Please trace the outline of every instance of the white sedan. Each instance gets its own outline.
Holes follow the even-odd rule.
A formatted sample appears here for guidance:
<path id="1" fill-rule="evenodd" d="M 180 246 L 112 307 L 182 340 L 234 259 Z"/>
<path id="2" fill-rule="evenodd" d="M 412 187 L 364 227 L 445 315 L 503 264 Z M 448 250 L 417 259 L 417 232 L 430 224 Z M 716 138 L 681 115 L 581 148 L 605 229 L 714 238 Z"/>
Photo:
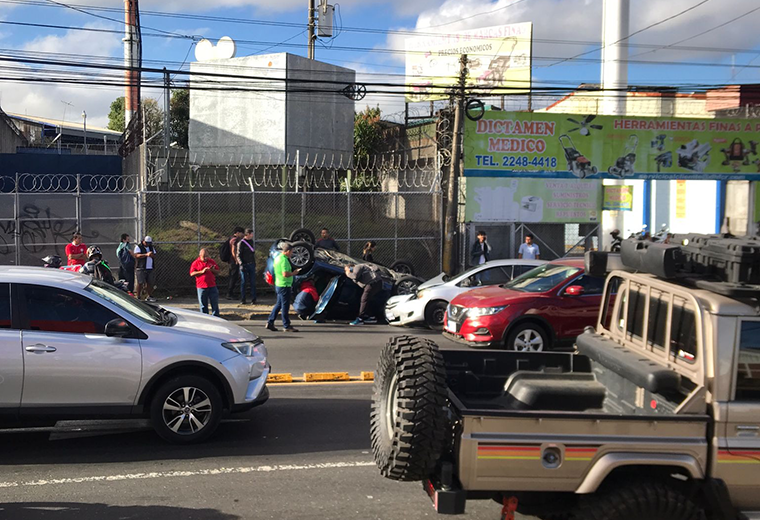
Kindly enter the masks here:
<path id="1" fill-rule="evenodd" d="M 544 263 L 540 260 L 502 259 L 490 261 L 470 269 L 456 276 L 449 277 L 443 273 L 420 285 L 414 293 L 391 297 L 386 304 L 386 318 L 391 325 L 407 325 L 424 321 L 430 328 L 437 329 L 442 327 L 447 305 L 456 296 L 471 289 L 492 285 L 503 284 Z"/>

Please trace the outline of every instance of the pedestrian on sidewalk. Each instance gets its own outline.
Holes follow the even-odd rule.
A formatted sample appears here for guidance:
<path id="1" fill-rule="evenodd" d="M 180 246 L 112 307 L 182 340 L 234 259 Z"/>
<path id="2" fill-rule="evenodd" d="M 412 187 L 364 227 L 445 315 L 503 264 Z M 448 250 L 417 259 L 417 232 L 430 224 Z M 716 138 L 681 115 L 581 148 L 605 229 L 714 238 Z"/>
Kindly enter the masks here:
<path id="1" fill-rule="evenodd" d="M 240 274 L 241 305 L 247 304 L 246 297 L 246 281 L 250 286 L 250 303 L 255 304 L 257 299 L 256 294 L 256 270 L 255 247 L 253 236 L 253 229 L 247 228 L 244 232 L 244 236 L 237 244 L 236 256 L 238 263 Z"/>
<path id="2" fill-rule="evenodd" d="M 518 259 L 524 259 L 535 260 L 540 259 L 540 251 L 538 245 L 533 243 L 533 236 L 529 234 L 525 234 L 525 241 L 520 247 L 518 251 Z"/>
<path id="3" fill-rule="evenodd" d="M 136 296 L 139 301 L 144 293 L 147 295 L 144 301 L 153 302 L 157 301 L 152 296 L 154 285 L 155 259 L 156 251 L 153 243 L 153 239 L 149 236 L 145 236 L 141 243 L 135 246 L 134 252 L 136 261 L 135 275 L 137 286 Z"/>
<path id="4" fill-rule="evenodd" d="M 82 241 L 82 234 L 75 231 L 72 237 L 72 242 L 66 245 L 65 251 L 68 261 L 69 266 L 77 265 L 78 266 L 83 266 L 87 261 L 86 250 L 87 252 L 87 246 Z"/>
<path id="5" fill-rule="evenodd" d="M 370 301 L 376 294 L 382 290 L 382 279 L 378 267 L 371 264 L 359 264 L 344 267 L 346 276 L 363 289 L 360 303 L 359 316 L 349 325 L 376 324 L 377 322 L 376 316 L 367 314 L 367 309 Z"/>
<path id="6" fill-rule="evenodd" d="M 477 232 L 477 239 L 471 249 L 471 265 L 474 266 L 481 265 L 490 260 L 490 256 L 492 249 L 487 240 L 487 233 L 481 230 Z"/>
<path id="7" fill-rule="evenodd" d="M 131 238 L 129 234 L 123 233 L 120 239 L 120 243 L 116 251 L 117 257 L 119 261 L 119 279 L 124 279 L 127 283 L 127 288 L 130 293 L 134 292 L 135 272 L 135 258 L 132 249 Z"/>
<path id="8" fill-rule="evenodd" d="M 362 256 L 362 261 L 374 263 L 373 254 L 376 248 L 376 241 L 368 241 L 364 246 Z"/>
<path id="9" fill-rule="evenodd" d="M 336 241 L 329 235 L 329 231 L 326 227 L 321 229 L 320 235 L 320 239 L 316 241 L 315 247 L 330 250 L 334 250 L 340 252 L 340 249 Z"/>
<path id="10" fill-rule="evenodd" d="M 242 238 L 245 230 L 239 226 L 234 228 L 233 232 L 228 241 L 228 247 L 223 246 L 220 255 L 220 260 L 229 263 L 229 276 L 228 283 L 227 300 L 233 300 L 235 289 L 239 284 L 240 271 L 236 255 L 237 248 L 237 244 Z"/>
<path id="11" fill-rule="evenodd" d="M 274 325 L 278 313 L 281 312 L 284 331 L 297 332 L 296 328 L 292 327 L 288 314 L 290 305 L 293 281 L 293 277 L 299 273 L 301 268 L 293 270 L 289 259 L 292 253 L 291 245 L 285 243 L 280 246 L 282 251 L 274 260 L 274 284 L 276 289 L 277 299 L 276 303 L 271 312 L 267 322 L 266 328 L 271 331 L 277 331 Z"/>
<path id="12" fill-rule="evenodd" d="M 199 257 L 190 265 L 190 276 L 194 277 L 196 286 L 198 299 L 201 313 L 208 314 L 210 305 L 213 316 L 220 317 L 219 304 L 219 295 L 218 288 L 216 284 L 216 276 L 219 272 L 219 266 L 210 256 L 206 248 L 199 250 Z"/>

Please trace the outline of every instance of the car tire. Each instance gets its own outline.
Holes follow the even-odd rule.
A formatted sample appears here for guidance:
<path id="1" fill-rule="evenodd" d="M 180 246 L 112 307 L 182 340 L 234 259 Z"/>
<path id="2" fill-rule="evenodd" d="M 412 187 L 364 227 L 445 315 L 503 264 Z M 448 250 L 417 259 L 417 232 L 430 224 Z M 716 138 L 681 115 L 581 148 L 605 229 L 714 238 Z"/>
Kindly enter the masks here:
<path id="1" fill-rule="evenodd" d="M 443 358 L 436 344 L 430 340 L 406 336 L 399 336 L 390 339 L 382 351 L 376 373 L 370 423 L 371 442 L 375 461 L 382 475 L 393 480 L 410 481 L 424 480 L 433 470 L 447 445 L 447 436 L 450 432 L 447 415 L 447 391 Z"/>
<path id="2" fill-rule="evenodd" d="M 616 486 L 600 490 L 592 495 L 584 496 L 572 518 L 594 520 L 706 520 L 705 510 L 676 485 L 656 480 L 644 480 L 628 483 L 618 482 Z"/>
<path id="3" fill-rule="evenodd" d="M 448 304 L 444 301 L 434 301 L 428 303 L 425 309 L 425 324 L 432 330 L 442 330 L 445 315 Z"/>
<path id="4" fill-rule="evenodd" d="M 199 376 L 187 375 L 172 379 L 161 385 L 153 396 L 150 406 L 150 414 L 153 427 L 160 437 L 168 441 L 177 444 L 190 444 L 204 441 L 212 435 L 221 421 L 223 404 L 221 395 L 217 387 L 207 379 Z M 187 405 L 194 413 L 189 416 L 181 409 Z"/>
<path id="5" fill-rule="evenodd" d="M 415 276 L 415 272 L 414 267 L 412 263 L 406 260 L 398 260 L 391 264 L 390 269 L 400 274 Z"/>
<path id="6" fill-rule="evenodd" d="M 316 243 L 315 235 L 307 228 L 299 228 L 292 232 L 289 238 L 291 242 L 298 242 L 300 241 L 307 242 L 313 245 Z"/>
<path id="7" fill-rule="evenodd" d="M 292 252 L 290 262 L 293 268 L 301 268 L 301 274 L 306 274 L 311 269 L 315 262 L 314 249 L 313 245 L 305 241 L 300 241 L 291 244 L 291 250 Z"/>
<path id="8" fill-rule="evenodd" d="M 549 335 L 543 325 L 533 322 L 524 322 L 517 325 L 510 330 L 505 341 L 505 348 L 508 350 L 524 352 L 538 352 L 550 349 L 550 342 Z"/>
<path id="9" fill-rule="evenodd" d="M 403 276 L 393 284 L 392 295 L 399 295 L 412 294 L 417 288 L 420 284 L 420 280 L 413 276 Z"/>

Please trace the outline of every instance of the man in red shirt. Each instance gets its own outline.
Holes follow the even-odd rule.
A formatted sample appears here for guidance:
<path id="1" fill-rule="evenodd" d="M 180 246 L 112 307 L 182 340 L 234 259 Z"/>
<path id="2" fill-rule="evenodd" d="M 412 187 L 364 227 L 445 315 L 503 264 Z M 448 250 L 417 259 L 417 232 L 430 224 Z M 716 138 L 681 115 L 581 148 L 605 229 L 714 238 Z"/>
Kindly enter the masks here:
<path id="1" fill-rule="evenodd" d="M 68 261 L 68 265 L 70 266 L 74 265 L 83 266 L 88 260 L 86 256 L 87 246 L 82 241 L 82 236 L 79 232 L 75 232 L 72 238 L 72 242 L 66 246 L 65 251 Z"/>
<path id="2" fill-rule="evenodd" d="M 213 316 L 220 316 L 218 300 L 219 300 L 219 294 L 215 279 L 219 271 L 219 267 L 213 259 L 209 256 L 207 249 L 200 249 L 199 256 L 191 265 L 190 270 L 190 274 L 195 280 L 200 308 L 201 313 L 208 314 L 210 304 Z"/>

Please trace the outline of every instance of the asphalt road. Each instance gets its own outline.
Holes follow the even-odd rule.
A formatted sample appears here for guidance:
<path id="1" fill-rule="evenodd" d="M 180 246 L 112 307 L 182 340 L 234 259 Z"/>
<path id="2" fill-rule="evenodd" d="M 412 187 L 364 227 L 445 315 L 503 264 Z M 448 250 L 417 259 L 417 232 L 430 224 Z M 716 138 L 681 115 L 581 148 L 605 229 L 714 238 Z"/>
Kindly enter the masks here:
<path id="1" fill-rule="evenodd" d="M 368 429 L 372 384 L 365 383 L 271 385 L 271 399 L 266 405 L 224 422 L 211 440 L 193 447 L 172 446 L 160 440 L 144 421 L 101 421 L 60 423 L 52 433 L 48 430 L 0 431 L 0 519 L 25 520 L 175 519 L 210 520 L 256 519 L 417 519 L 438 517 L 419 483 L 398 483 L 381 478 L 372 461 Z M 389 336 L 402 331 L 385 326 L 368 326 L 358 329 L 342 324 L 304 324 L 300 333 L 271 333 L 258 324 L 248 324 L 264 337 L 277 370 L 290 372 L 343 370 L 353 373 L 374 369 L 378 351 Z M 498 519 L 500 506 L 489 501 L 468 503 L 467 519 Z M 414 331 L 432 337 L 439 336 L 422 328 Z"/>
<path id="2" fill-rule="evenodd" d="M 380 325 L 351 326 L 345 323 L 332 322 L 319 324 L 297 320 L 292 322 L 299 332 L 293 333 L 282 331 L 281 324 L 276 324 L 280 331 L 272 332 L 265 328 L 265 321 L 255 322 L 241 322 L 248 328 L 263 338 L 267 347 L 273 372 L 287 372 L 296 376 L 308 371 L 315 372 L 346 371 L 353 375 L 357 375 L 362 371 L 374 371 L 380 350 L 390 337 L 398 335 L 409 334 L 425 337 L 436 341 L 441 348 L 465 348 L 443 337 L 441 333 L 430 330 L 424 327 L 403 328 Z"/>

